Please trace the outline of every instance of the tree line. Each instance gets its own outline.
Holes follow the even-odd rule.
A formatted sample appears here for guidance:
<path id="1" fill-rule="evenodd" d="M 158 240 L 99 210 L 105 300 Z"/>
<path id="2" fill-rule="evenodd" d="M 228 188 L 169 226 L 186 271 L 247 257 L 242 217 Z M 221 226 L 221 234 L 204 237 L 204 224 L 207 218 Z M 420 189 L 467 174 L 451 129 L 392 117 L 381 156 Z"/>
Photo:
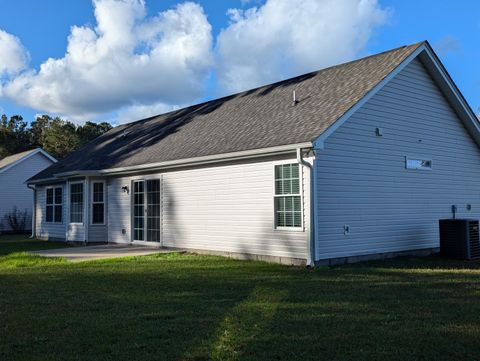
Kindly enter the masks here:
<path id="1" fill-rule="evenodd" d="M 9 118 L 4 113 L 0 120 L 0 159 L 12 154 L 40 147 L 58 159 L 63 158 L 69 154 L 112 128 L 108 122 L 96 123 L 88 121 L 83 125 L 77 125 L 67 120 L 46 115 L 39 116 L 34 121 L 29 124 L 19 115 L 14 115 Z"/>

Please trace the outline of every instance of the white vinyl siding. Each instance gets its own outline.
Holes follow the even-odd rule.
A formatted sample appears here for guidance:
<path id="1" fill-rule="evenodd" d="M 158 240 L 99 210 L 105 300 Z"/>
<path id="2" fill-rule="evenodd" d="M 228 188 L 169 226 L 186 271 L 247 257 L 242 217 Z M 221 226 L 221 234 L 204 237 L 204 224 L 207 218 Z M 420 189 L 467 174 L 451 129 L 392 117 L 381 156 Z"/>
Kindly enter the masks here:
<path id="1" fill-rule="evenodd" d="M 124 177 L 120 178 L 109 178 L 107 185 L 107 211 L 108 233 L 108 242 L 127 243 L 131 241 L 131 227 L 130 229 L 132 207 L 131 206 L 131 198 L 132 190 L 130 177 Z M 128 193 L 122 190 L 123 186 L 128 186 Z"/>
<path id="2" fill-rule="evenodd" d="M 274 166 L 280 159 L 262 160 L 230 163 L 180 170 L 174 170 L 157 174 L 150 174 L 149 178 L 159 178 L 161 190 L 161 242 L 163 246 L 216 251 L 288 257 L 305 259 L 308 234 L 308 215 L 303 208 L 302 220 L 305 230 L 285 230 L 275 229 L 274 214 Z M 131 238 L 132 180 L 143 178 L 137 177 L 111 178 L 108 183 L 108 219 L 109 241 L 116 242 L 129 242 Z M 308 172 L 303 172 L 300 166 L 301 182 L 308 184 Z M 122 192 L 123 186 L 129 186 L 130 193 Z M 309 194 L 302 194 L 307 205 Z M 293 157 L 290 163 L 296 163 Z M 302 191 L 307 187 L 301 187 Z"/>
<path id="3" fill-rule="evenodd" d="M 28 214 L 26 220 L 26 229 L 29 230 L 33 227 L 31 223 L 33 208 L 33 192 L 24 182 L 28 179 L 52 164 L 53 162 L 40 153 L 38 153 L 22 161 L 0 174 L 0 232 L 11 230 L 4 217 L 8 213 L 15 207 L 22 211 L 26 210 Z"/>
<path id="4" fill-rule="evenodd" d="M 36 187 L 37 191 L 36 192 L 37 197 L 36 204 L 36 234 L 38 238 L 43 239 L 65 239 L 66 229 L 66 225 L 65 221 L 57 223 L 47 223 L 45 209 L 46 211 L 46 187 L 41 185 Z M 62 214 L 62 220 L 66 220 L 66 209 L 65 205 L 66 201 L 65 188 L 64 184 L 60 184 L 53 187 L 61 187 L 63 195 Z"/>
<path id="5" fill-rule="evenodd" d="M 325 141 L 325 150 L 318 150 L 315 163 L 316 183 L 316 259 L 323 259 L 427 248 L 439 247 L 438 219 L 451 217 L 451 205 L 458 205 L 457 217 L 480 218 L 480 151 L 421 63 L 415 59 Z M 407 169 L 406 158 L 431 160 L 431 170 Z M 382 128 L 383 136 L 377 136 L 375 129 Z M 348 234 L 344 234 L 345 225 L 349 228 Z M 472 210 L 468 211 L 468 204 L 472 204 Z"/>

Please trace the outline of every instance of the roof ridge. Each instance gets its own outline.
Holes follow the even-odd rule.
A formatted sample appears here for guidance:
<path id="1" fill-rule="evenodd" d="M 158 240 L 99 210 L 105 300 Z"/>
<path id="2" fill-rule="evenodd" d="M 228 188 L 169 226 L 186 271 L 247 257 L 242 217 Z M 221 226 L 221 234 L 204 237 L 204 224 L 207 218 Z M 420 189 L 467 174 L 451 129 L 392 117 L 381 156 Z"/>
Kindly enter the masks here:
<path id="1" fill-rule="evenodd" d="M 423 40 L 412 44 L 399 46 L 382 52 L 369 55 L 342 63 L 337 64 L 317 70 L 304 73 L 285 79 L 280 80 L 275 82 L 266 84 L 239 92 L 208 100 L 181 108 L 162 113 L 145 118 L 136 120 L 128 123 L 122 124 L 112 129 L 118 129 L 123 128 L 146 121 L 153 119 L 157 117 L 170 115 L 180 111 L 186 111 L 187 109 L 201 107 L 206 104 L 224 100 L 252 92 L 260 90 L 260 89 L 276 85 L 313 74 L 317 74 L 321 72 L 362 61 L 374 57 L 380 56 L 410 47 L 415 49 L 425 43 L 429 43 L 425 40 Z M 191 111 L 185 114 L 186 115 L 196 110 L 192 109 Z"/>

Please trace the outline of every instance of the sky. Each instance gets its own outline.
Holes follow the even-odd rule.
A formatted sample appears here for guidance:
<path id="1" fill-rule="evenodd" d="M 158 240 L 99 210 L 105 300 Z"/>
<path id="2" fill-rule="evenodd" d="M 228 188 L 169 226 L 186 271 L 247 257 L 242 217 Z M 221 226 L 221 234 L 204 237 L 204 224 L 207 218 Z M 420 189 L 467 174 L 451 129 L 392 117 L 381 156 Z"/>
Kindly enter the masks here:
<path id="1" fill-rule="evenodd" d="M 480 113 L 480 3 L 476 0 L 207 0 L 188 1 L 158 0 L 14 0 L 0 0 L 0 114 L 20 114 L 29 122 L 40 114 L 57 115 L 80 124 L 86 121 L 107 121 L 115 125 L 128 122 L 277 81 L 407 44 L 428 40 L 475 112 Z"/>

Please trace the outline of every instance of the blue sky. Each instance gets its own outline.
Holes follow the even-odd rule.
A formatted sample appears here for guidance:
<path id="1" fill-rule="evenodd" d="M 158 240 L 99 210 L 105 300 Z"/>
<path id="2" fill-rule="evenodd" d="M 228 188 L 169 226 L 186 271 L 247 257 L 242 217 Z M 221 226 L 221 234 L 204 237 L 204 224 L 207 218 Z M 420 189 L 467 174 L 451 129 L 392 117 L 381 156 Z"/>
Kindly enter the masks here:
<path id="1" fill-rule="evenodd" d="M 24 73 L 38 72 L 40 66 L 49 58 L 61 59 L 65 57 L 72 25 L 94 30 L 101 19 L 94 14 L 94 4 L 89 0 L 66 1 L 62 0 L 0 0 L 0 30 L 15 37 L 30 57 L 20 71 L 5 73 L 2 78 L 0 57 L 0 79 L 7 90 L 0 92 L 0 111 L 9 115 L 20 114 L 27 120 L 32 120 L 37 113 L 57 114 L 79 121 L 88 120 L 129 121 L 147 114 L 164 111 L 287 77 L 335 63 L 427 39 L 432 45 L 476 113 L 480 106 L 480 2 L 472 0 L 457 1 L 437 0 L 398 1 L 388 0 L 366 0 L 371 3 L 367 15 L 345 15 L 342 6 L 336 7 L 337 14 L 331 17 L 346 22 L 358 21 L 356 27 L 339 29 L 341 42 L 334 46 L 327 39 L 332 34 L 310 26 L 301 29 L 302 23 L 309 23 L 308 12 L 287 18 L 285 28 L 306 32 L 320 44 L 312 54 L 308 54 L 308 44 L 299 44 L 299 50 L 295 56 L 289 56 L 293 46 L 275 38 L 278 24 L 269 23 L 275 16 L 268 16 L 266 7 L 263 16 L 260 12 L 266 1 L 245 0 L 195 1 L 201 6 L 188 8 L 172 15 L 169 25 L 159 19 L 156 35 L 135 45 L 140 53 L 156 38 L 168 35 L 177 25 L 171 27 L 171 21 L 176 21 L 183 16 L 191 22 L 187 31 L 190 43 L 199 49 L 179 61 L 184 67 L 172 68 L 159 61 L 144 69 L 159 75 L 157 83 L 163 82 L 168 85 L 145 84 L 152 91 L 131 90 L 137 94 L 130 95 L 127 88 L 117 92 L 121 84 L 132 83 L 137 70 L 132 70 L 132 75 L 116 82 L 115 77 L 102 79 L 103 70 L 95 76 L 99 84 L 86 86 L 79 76 L 68 78 L 75 70 L 75 61 L 67 67 L 56 63 L 58 79 L 51 74 L 43 79 L 35 75 L 27 77 L 22 89 L 13 86 L 9 91 L 6 86 Z M 177 9 L 178 1 L 145 1 L 145 13 L 135 21 L 146 23 L 154 16 L 169 9 Z M 48 87 L 70 88 L 70 95 L 42 94 L 42 87 Z M 254 6 L 258 8 L 256 14 L 226 12 L 232 8 L 247 10 Z M 97 52 L 92 61 L 93 66 L 101 65 L 110 68 Z M 270 10 L 282 14 L 283 8 L 272 0 Z M 186 51 L 170 44 L 166 54 Z M 110 85 L 112 90 L 95 94 L 97 89 L 104 91 L 101 84 Z M 363 0 L 341 0 L 348 7 Z M 281 58 L 283 62 L 269 63 L 264 61 L 276 57 Z M 312 21 L 327 15 L 319 9 Z M 107 25 L 111 3 L 105 3 Z M 252 43 L 260 45 L 249 54 Z M 76 44 L 83 44 L 86 37 L 82 36 Z M 324 21 L 327 27 L 332 25 L 327 17 Z M 346 48 L 358 45 L 354 52 Z M 258 17 L 265 27 L 258 26 Z M 193 79 L 191 83 L 185 82 L 185 78 Z M 38 87 L 37 93 L 29 90 Z M 221 30 L 228 30 L 220 37 Z M 110 96 L 109 92 L 116 92 L 115 96 Z M 172 91 L 172 84 L 178 84 Z M 123 29 L 113 29 L 121 33 Z M 199 39 L 196 34 L 204 34 Z M 272 32 L 268 38 L 269 28 Z"/>

